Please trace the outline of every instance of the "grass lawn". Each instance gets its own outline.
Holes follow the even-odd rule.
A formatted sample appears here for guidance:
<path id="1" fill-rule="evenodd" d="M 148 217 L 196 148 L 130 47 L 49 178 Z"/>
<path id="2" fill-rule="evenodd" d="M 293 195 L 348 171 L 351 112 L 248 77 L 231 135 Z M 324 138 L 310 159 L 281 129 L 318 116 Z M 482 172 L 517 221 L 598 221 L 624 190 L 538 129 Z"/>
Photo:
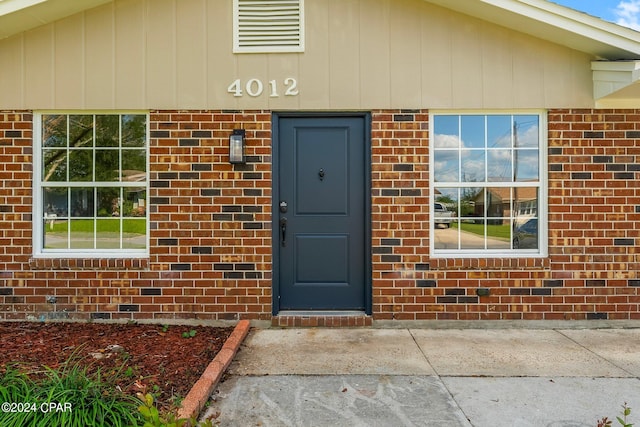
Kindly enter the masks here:
<path id="1" fill-rule="evenodd" d="M 146 220 L 143 218 L 124 218 L 122 221 L 122 232 L 125 234 L 135 234 L 142 235 L 146 234 Z M 120 219 L 98 219 L 95 222 L 97 230 L 95 230 L 98 234 L 105 233 L 120 233 Z M 81 233 L 94 233 L 94 220 L 90 219 L 71 219 L 71 231 Z M 67 233 L 69 222 L 65 220 L 53 222 L 53 227 L 51 227 L 51 223 L 47 220 L 46 227 L 46 233 Z"/>
<path id="2" fill-rule="evenodd" d="M 501 225 L 487 225 L 487 236 L 499 239 L 510 240 L 511 238 L 511 232 L 509 224 L 505 224 Z M 484 224 L 479 224 L 462 222 L 460 225 L 462 231 L 464 231 L 482 236 L 484 236 L 485 232 L 485 228 Z M 454 222 L 451 225 L 452 227 L 457 228 L 458 224 Z"/>

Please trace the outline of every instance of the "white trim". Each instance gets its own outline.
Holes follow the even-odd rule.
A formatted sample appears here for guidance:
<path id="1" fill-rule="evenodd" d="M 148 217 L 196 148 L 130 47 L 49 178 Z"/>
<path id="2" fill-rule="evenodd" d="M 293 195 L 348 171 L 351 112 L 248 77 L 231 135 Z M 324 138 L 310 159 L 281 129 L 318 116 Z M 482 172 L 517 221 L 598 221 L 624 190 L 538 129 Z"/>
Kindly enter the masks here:
<path id="1" fill-rule="evenodd" d="M 594 99 L 597 101 L 623 89 L 640 82 L 640 60 L 634 61 L 593 61 L 591 65 L 593 80 Z M 636 104 L 637 107 L 637 100 L 635 100 Z"/>
<path id="2" fill-rule="evenodd" d="M 0 0 L 0 16 L 7 15 L 23 9 L 25 9 L 44 2 L 49 0 Z"/>
<path id="3" fill-rule="evenodd" d="M 429 110 L 429 117 L 429 187 L 430 191 L 429 204 L 429 242 L 430 256 L 435 259 L 440 258 L 542 258 L 548 257 L 548 135 L 547 124 L 548 118 L 546 110 L 515 110 Z M 494 115 L 537 115 L 539 119 L 539 127 L 538 131 L 540 144 L 538 148 L 539 170 L 539 184 L 531 185 L 521 182 L 493 182 L 487 183 L 482 188 L 495 187 L 534 187 L 539 189 L 538 198 L 538 219 L 539 249 L 521 249 L 517 250 L 491 249 L 458 249 L 452 250 L 435 248 L 435 240 L 434 236 L 435 224 L 434 205 L 436 196 L 435 191 L 437 187 L 443 188 L 442 184 L 434 180 L 435 165 L 434 144 L 435 140 L 434 129 L 434 119 L 435 115 L 481 115 L 485 116 Z M 469 187 L 473 186 L 473 182 L 461 183 L 456 188 Z"/>
<path id="4" fill-rule="evenodd" d="M 545 0 L 423 0 L 437 5 L 495 23 L 499 25 L 559 44 L 606 59 L 637 59 L 640 55 L 640 33 L 631 29 Z"/>
<path id="5" fill-rule="evenodd" d="M 34 258 L 61 258 L 65 259 L 78 258 L 145 258 L 149 256 L 150 236 L 150 217 L 149 204 L 150 174 L 149 170 L 150 164 L 150 112 L 145 110 L 41 110 L 33 112 L 33 192 L 32 215 L 33 234 L 32 239 Z M 146 222 L 145 249 L 43 249 L 43 220 L 44 216 L 41 186 L 42 174 L 42 117 L 47 114 L 68 115 L 96 115 L 105 114 L 122 116 L 129 114 L 146 115 L 145 149 L 146 165 L 146 182 L 125 184 L 121 182 L 113 183 L 105 183 L 105 187 L 111 186 L 144 188 L 147 196 L 146 205 Z M 70 182 L 52 183 L 52 187 L 58 186 L 71 187 L 85 187 L 96 182 Z"/>

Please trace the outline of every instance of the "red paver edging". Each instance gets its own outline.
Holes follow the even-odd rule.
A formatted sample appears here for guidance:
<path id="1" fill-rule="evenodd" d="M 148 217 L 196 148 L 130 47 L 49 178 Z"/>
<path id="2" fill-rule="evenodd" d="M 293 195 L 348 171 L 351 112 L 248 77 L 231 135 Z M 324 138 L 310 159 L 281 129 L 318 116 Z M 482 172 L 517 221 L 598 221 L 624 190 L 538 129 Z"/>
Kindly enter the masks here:
<path id="1" fill-rule="evenodd" d="M 178 418 L 189 418 L 197 417 L 207 401 L 224 372 L 230 364 L 239 347 L 249 332 L 250 324 L 249 320 L 240 320 L 227 340 L 220 351 L 207 367 L 199 379 L 193 386 L 185 398 L 183 399 L 182 404 L 177 413 Z"/>

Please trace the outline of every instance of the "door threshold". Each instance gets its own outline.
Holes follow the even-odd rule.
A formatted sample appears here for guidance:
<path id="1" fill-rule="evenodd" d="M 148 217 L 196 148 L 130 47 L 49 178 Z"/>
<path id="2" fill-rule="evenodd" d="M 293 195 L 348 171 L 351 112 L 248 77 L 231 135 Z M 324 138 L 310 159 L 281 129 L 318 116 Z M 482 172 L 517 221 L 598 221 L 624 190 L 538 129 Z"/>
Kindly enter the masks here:
<path id="1" fill-rule="evenodd" d="M 277 316 L 306 316 L 313 317 L 336 316 L 345 317 L 366 316 L 366 313 L 364 311 L 352 310 L 283 310 L 278 312 Z"/>
<path id="2" fill-rule="evenodd" d="M 367 315 L 364 311 L 350 310 L 339 311 L 331 310 L 282 310 L 277 315 L 272 317 L 272 326 L 277 327 L 371 327 L 373 323 L 373 316 Z"/>

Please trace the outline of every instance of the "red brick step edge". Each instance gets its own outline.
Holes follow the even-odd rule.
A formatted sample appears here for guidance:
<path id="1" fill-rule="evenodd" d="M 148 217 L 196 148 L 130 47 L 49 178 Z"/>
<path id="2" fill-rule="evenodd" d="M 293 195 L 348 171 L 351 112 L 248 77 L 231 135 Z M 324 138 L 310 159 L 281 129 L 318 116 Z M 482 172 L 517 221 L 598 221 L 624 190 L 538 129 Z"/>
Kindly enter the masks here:
<path id="1" fill-rule="evenodd" d="M 183 399 L 182 404 L 177 413 L 178 418 L 184 418 L 188 419 L 198 417 L 201 411 L 223 374 L 230 364 L 239 347 L 249 332 L 250 324 L 249 320 L 240 320 L 227 340 L 220 351 L 207 367 L 199 379 L 193 386 L 185 398 Z"/>

